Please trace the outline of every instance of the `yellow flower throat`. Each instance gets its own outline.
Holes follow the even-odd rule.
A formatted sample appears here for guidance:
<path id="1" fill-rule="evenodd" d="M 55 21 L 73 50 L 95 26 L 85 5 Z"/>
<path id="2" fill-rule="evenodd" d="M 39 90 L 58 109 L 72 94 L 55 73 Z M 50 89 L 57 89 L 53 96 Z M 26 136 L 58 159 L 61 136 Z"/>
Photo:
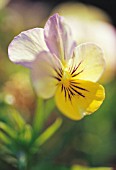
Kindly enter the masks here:
<path id="1" fill-rule="evenodd" d="M 67 89 L 70 85 L 70 81 L 72 77 L 71 76 L 71 75 L 68 70 L 64 70 L 61 81 L 61 85 L 62 83 Z"/>
<path id="2" fill-rule="evenodd" d="M 78 66 L 73 68 L 72 70 L 67 67 L 62 68 L 64 69 L 55 70 L 57 74 L 57 76 L 55 77 L 58 81 L 58 84 L 57 85 L 61 88 L 61 92 L 65 92 L 64 93 L 66 99 L 68 98 L 71 102 L 71 98 L 76 95 L 83 97 L 85 97 L 85 95 L 83 95 L 83 91 L 89 91 L 85 89 L 86 88 L 80 87 L 80 82 L 79 84 L 77 80 L 79 80 L 74 78 L 76 77 L 77 78 L 78 75 L 84 71 L 82 70 L 78 72 L 77 71 L 78 68 L 81 63 Z"/>

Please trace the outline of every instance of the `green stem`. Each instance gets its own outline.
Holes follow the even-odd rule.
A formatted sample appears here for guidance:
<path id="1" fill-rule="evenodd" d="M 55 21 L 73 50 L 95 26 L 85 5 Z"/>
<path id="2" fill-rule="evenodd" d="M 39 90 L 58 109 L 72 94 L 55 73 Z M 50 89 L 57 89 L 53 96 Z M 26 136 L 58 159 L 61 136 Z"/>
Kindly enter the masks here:
<path id="1" fill-rule="evenodd" d="M 19 170 L 27 170 L 27 167 L 28 163 L 26 154 L 24 152 L 20 152 L 19 156 L 18 157 L 18 166 Z"/>
<path id="2" fill-rule="evenodd" d="M 44 104 L 44 100 L 42 98 L 38 98 L 37 102 L 37 106 L 34 118 L 33 123 L 33 128 L 36 133 L 41 132 L 39 131 L 43 128 L 44 120 L 44 115 L 45 117 L 44 113 L 45 115 L 44 110 L 45 109 L 44 106 L 45 108 Z"/>

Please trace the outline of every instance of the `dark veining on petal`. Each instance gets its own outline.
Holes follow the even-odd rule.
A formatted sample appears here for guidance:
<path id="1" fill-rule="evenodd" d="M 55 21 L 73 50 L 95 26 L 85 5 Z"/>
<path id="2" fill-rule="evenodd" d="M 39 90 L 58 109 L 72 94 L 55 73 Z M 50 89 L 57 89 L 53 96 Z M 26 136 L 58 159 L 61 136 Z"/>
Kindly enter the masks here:
<path id="1" fill-rule="evenodd" d="M 63 72 L 61 68 L 58 69 L 58 71 L 55 67 L 54 69 L 57 74 L 58 75 L 52 77 L 54 78 L 60 82 L 62 78 L 63 74 L 61 73 Z M 58 85 L 58 84 L 57 83 L 57 85 Z"/>
<path id="2" fill-rule="evenodd" d="M 81 84 L 75 81 L 74 77 L 75 77 L 84 71 L 82 70 L 77 73 L 76 72 L 80 65 L 81 65 L 82 61 L 78 64 L 78 66 L 73 67 L 69 69 L 69 71 L 71 78 L 68 78 L 70 79 L 66 81 L 69 81 L 69 84 L 67 88 L 67 84 L 64 83 L 64 79 L 62 82 L 63 72 L 62 68 L 56 69 L 55 67 L 54 69 L 56 73 L 56 76 L 53 77 L 59 81 L 57 84 L 58 85 L 60 81 L 61 89 L 61 94 L 62 92 L 64 93 L 65 101 L 69 99 L 70 103 L 72 101 L 72 97 L 76 96 L 77 95 L 81 96 L 81 97 L 85 98 L 85 95 L 83 93 L 84 91 L 89 92 L 88 90 L 82 87 L 81 88 Z"/>
<path id="3" fill-rule="evenodd" d="M 61 90 L 62 93 L 64 90 L 65 100 L 67 100 L 67 97 L 71 102 L 72 97 L 76 95 L 78 95 L 85 98 L 85 95 L 83 95 L 83 92 L 79 92 L 78 90 L 80 90 L 88 92 L 90 92 L 86 89 L 81 87 L 70 83 L 69 87 L 65 87 L 62 83 Z"/>
<path id="4" fill-rule="evenodd" d="M 61 78 L 54 76 L 52 77 L 56 79 L 59 81 L 61 81 Z"/>
<path id="5" fill-rule="evenodd" d="M 81 71 L 77 73 L 72 75 L 72 77 L 74 77 L 78 75 L 84 71 L 82 69 Z"/>
<path id="6" fill-rule="evenodd" d="M 74 67 L 71 73 L 71 75 L 73 75 L 79 67 L 81 65 L 82 61 L 77 65 L 79 66 Z"/>
<path id="7" fill-rule="evenodd" d="M 67 95 L 65 86 L 64 88 L 65 98 L 66 100 Z"/>
<path id="8" fill-rule="evenodd" d="M 61 92 L 63 91 L 63 85 L 62 83 Z"/>
<path id="9" fill-rule="evenodd" d="M 83 88 L 73 84 L 70 85 L 81 90 L 88 91 L 87 89 Z"/>
<path id="10" fill-rule="evenodd" d="M 68 89 L 72 96 L 74 96 L 75 95 L 69 87 Z"/>
<path id="11" fill-rule="evenodd" d="M 68 96 L 68 97 L 71 102 L 71 95 L 69 89 L 70 88 L 67 88 Z"/>
<path id="12" fill-rule="evenodd" d="M 61 72 L 57 71 L 59 70 L 54 69 L 59 77 L 62 78 L 62 76 Z"/>
<path id="13" fill-rule="evenodd" d="M 80 96 L 85 97 L 82 93 L 79 92 L 71 86 L 70 88 L 75 92 L 80 95 Z"/>

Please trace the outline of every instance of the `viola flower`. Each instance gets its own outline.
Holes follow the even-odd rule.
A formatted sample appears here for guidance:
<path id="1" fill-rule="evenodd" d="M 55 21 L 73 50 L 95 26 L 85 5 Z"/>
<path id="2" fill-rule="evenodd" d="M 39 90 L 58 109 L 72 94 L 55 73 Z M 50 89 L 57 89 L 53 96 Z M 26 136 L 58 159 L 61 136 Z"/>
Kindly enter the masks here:
<path id="1" fill-rule="evenodd" d="M 100 107 L 105 97 L 104 87 L 97 83 L 96 82 L 102 74 L 104 69 L 104 64 L 103 53 L 101 49 L 96 45 L 92 43 L 84 43 L 77 46 L 73 40 L 71 36 L 71 31 L 69 27 L 65 23 L 64 19 L 57 14 L 55 14 L 50 17 L 45 25 L 44 29 L 40 28 L 36 28 L 25 31 L 16 36 L 9 46 L 8 51 L 9 57 L 12 62 L 25 66 L 30 68 L 32 80 L 36 91 L 39 96 L 45 99 L 50 98 L 54 96 L 57 106 L 61 112 L 69 118 L 75 120 L 81 119 L 84 115 L 88 115 L 96 111 Z"/>

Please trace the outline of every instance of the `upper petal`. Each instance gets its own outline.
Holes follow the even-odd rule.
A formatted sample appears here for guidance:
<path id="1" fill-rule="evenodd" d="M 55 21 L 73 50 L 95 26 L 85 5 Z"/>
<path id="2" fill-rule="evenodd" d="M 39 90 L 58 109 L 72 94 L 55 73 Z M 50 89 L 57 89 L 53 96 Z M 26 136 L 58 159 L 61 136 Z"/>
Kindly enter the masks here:
<path id="1" fill-rule="evenodd" d="M 72 70 L 76 69 L 73 75 L 73 77 L 75 77 L 77 79 L 89 80 L 95 82 L 100 78 L 103 73 L 105 66 L 105 62 L 103 56 L 104 56 L 103 52 L 100 47 L 99 48 L 96 44 L 90 43 L 84 43 L 75 48 L 74 53 L 72 60 L 70 60 L 70 62 L 72 66 Z"/>
<path id="2" fill-rule="evenodd" d="M 58 73 L 62 66 L 59 59 L 55 56 L 54 57 L 51 53 L 44 51 L 39 54 L 34 62 L 33 61 L 31 72 L 32 76 L 32 80 L 36 91 L 39 96 L 45 99 L 52 97 L 54 95 L 57 85 L 58 81 L 57 76 L 58 78 Z"/>
<path id="3" fill-rule="evenodd" d="M 8 48 L 8 52 L 10 60 L 14 62 L 14 63 L 21 64 L 28 67 L 31 67 L 31 64 L 33 60 L 37 57 L 37 54 L 43 50 L 48 50 L 48 49 L 44 40 L 43 28 L 35 28 L 33 29 L 32 29 L 22 32 L 17 36 L 16 36 L 10 44 Z"/>
<path id="4" fill-rule="evenodd" d="M 56 103 L 57 106 L 62 113 L 69 118 L 74 120 L 78 120 L 84 117 L 85 115 L 90 114 L 94 112 L 99 108 L 103 101 L 105 97 L 105 94 L 103 86 L 102 86 L 97 83 L 92 82 L 88 81 L 80 80 L 74 80 L 76 81 L 72 81 L 72 83 L 69 89 L 67 88 L 63 88 L 61 87 L 63 86 L 59 85 L 56 91 L 55 99 Z"/>
<path id="5" fill-rule="evenodd" d="M 46 43 L 51 53 L 55 54 L 58 57 L 62 60 L 66 60 L 70 58 L 71 58 L 73 50 L 76 45 L 75 41 L 73 41 L 70 28 L 65 23 L 62 17 L 61 18 L 58 14 L 54 14 L 54 15 L 50 17 L 46 24 L 44 28 L 44 34 Z"/>

